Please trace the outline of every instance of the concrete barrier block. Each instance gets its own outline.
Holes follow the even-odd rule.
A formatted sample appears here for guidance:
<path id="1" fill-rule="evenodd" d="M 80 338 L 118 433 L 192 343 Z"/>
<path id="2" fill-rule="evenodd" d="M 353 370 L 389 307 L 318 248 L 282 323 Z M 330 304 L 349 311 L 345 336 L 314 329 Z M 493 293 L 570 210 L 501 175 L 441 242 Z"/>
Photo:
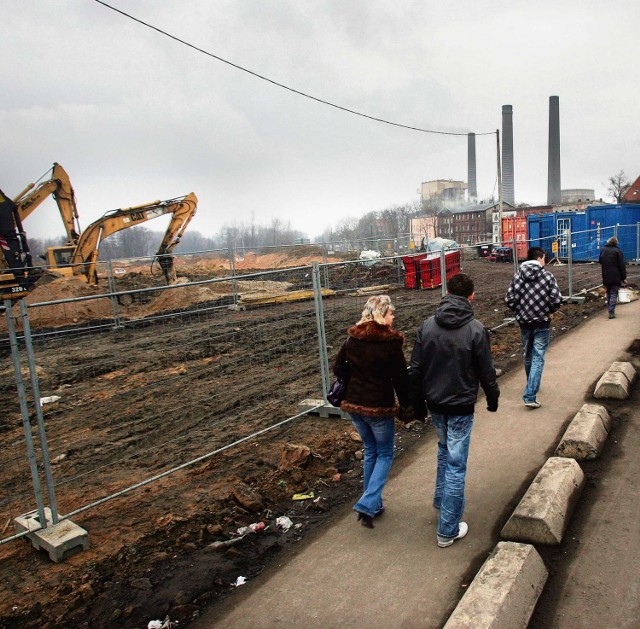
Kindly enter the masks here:
<path id="1" fill-rule="evenodd" d="M 576 504 L 584 488 L 584 474 L 575 459 L 556 457 L 551 457 L 540 470 L 501 532 L 502 539 L 506 540 L 553 545 L 560 543 Z"/>
<path id="2" fill-rule="evenodd" d="M 483 565 L 445 625 L 443 629 L 520 629 L 527 626 L 534 609 L 548 577 L 548 572 L 539 554 L 532 545 L 510 542 L 499 542 L 492 554 Z"/>
<path id="3" fill-rule="evenodd" d="M 637 378 L 637 374 L 635 369 L 632 363 L 628 362 L 614 362 L 611 366 L 608 371 L 611 372 L 619 372 L 624 374 L 629 381 L 630 385 L 634 384 Z"/>
<path id="4" fill-rule="evenodd" d="M 556 456 L 571 458 L 581 461 L 596 458 L 601 452 L 610 430 L 611 422 L 607 410 L 602 406 L 591 404 L 585 404 L 573 418 L 555 452 Z"/>
<path id="5" fill-rule="evenodd" d="M 596 386 L 594 393 L 594 398 L 624 399 L 628 398 L 630 389 L 630 382 L 623 372 L 616 372 L 606 371 L 599 380 Z"/>

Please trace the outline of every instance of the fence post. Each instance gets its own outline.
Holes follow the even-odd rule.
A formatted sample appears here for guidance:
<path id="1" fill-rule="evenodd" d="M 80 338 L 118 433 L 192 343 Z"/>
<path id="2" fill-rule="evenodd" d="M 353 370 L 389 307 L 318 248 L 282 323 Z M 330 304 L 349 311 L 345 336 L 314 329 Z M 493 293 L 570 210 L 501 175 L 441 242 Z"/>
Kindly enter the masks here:
<path id="1" fill-rule="evenodd" d="M 39 382 L 37 376 L 30 324 L 28 317 L 26 301 L 21 299 L 20 303 L 23 326 L 25 347 L 27 356 L 33 400 L 36 411 L 36 415 L 42 458 L 43 469 L 48 492 L 52 523 L 57 524 L 59 520 L 53 479 L 44 420 L 40 398 Z"/>
<path id="2" fill-rule="evenodd" d="M 519 266 L 518 264 L 517 245 L 515 237 L 512 241 L 512 260 L 514 268 L 514 274 L 518 272 Z"/>
<path id="3" fill-rule="evenodd" d="M 568 273 L 569 295 L 569 300 L 572 300 L 573 296 L 573 266 L 572 243 L 572 234 L 569 228 L 566 233 L 567 243 L 567 253 Z"/>
<path id="4" fill-rule="evenodd" d="M 440 261 L 441 283 L 441 294 L 443 298 L 446 294 L 447 290 L 446 263 L 446 256 L 444 248 L 441 248 L 440 253 Z"/>
<path id="5" fill-rule="evenodd" d="M 47 523 L 42 496 L 40 480 L 38 473 L 36 458 L 33 445 L 33 440 L 25 389 L 22 377 L 15 324 L 14 323 L 10 300 L 4 300 L 5 310 L 15 377 L 25 437 L 26 448 L 30 467 L 35 498 L 38 512 L 38 519 L 43 529 L 47 528 Z"/>
<path id="6" fill-rule="evenodd" d="M 229 251 L 230 271 L 232 279 L 233 307 L 238 307 L 238 295 L 236 275 L 235 268 L 235 252 L 234 248 L 230 243 L 229 247 Z"/>
<path id="7" fill-rule="evenodd" d="M 325 402 L 328 394 L 330 385 L 329 378 L 329 369 L 325 328 L 324 323 L 323 300 L 320 277 L 320 270 L 318 262 L 312 262 L 312 275 L 314 298 L 315 312 L 317 328 L 319 352 L 320 366 L 322 382 L 323 398 Z"/>
<path id="8" fill-rule="evenodd" d="M 117 328 L 121 328 L 122 326 L 119 313 L 119 306 L 117 297 L 112 295 L 110 298 L 115 326 Z M 110 259 L 106 261 L 107 268 L 108 280 L 109 292 L 113 293 L 117 292 L 117 289 L 113 272 L 111 260 Z"/>
<path id="9" fill-rule="evenodd" d="M 636 247 L 636 260 L 640 260 L 640 222 L 638 222 L 637 225 Z"/>

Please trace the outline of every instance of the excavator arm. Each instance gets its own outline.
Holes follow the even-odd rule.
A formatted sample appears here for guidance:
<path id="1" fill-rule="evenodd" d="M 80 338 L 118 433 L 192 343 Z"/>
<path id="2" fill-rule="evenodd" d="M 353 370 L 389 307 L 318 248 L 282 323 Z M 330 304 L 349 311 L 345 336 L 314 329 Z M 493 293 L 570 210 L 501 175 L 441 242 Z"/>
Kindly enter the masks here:
<path id="1" fill-rule="evenodd" d="M 164 201 L 157 201 L 136 207 L 112 210 L 90 225 L 82 232 L 73 252 L 69 259 L 69 263 L 73 268 L 74 274 L 84 274 L 89 284 L 97 284 L 98 279 L 96 268 L 100 244 L 105 238 L 118 231 L 141 224 L 154 218 L 168 214 L 173 215 L 156 255 L 168 283 L 175 281 L 175 273 L 172 252 L 179 241 L 196 210 L 198 201 L 194 192 L 184 196 Z"/>
<path id="2" fill-rule="evenodd" d="M 50 195 L 52 195 L 58 207 L 67 235 L 67 245 L 74 245 L 78 243 L 80 231 L 78 223 L 78 213 L 74 191 L 67 173 L 60 164 L 54 163 L 49 178 L 37 184 L 29 184 L 21 194 L 13 200 L 16 205 L 19 219 L 23 221 Z"/>

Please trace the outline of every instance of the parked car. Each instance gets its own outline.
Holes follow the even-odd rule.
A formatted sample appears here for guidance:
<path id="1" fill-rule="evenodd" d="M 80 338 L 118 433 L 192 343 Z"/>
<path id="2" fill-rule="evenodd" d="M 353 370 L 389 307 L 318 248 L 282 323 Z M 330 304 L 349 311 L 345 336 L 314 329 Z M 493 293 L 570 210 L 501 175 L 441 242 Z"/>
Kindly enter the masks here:
<path id="1" fill-rule="evenodd" d="M 513 252 L 511 247 L 498 246 L 493 248 L 491 254 L 486 258 L 490 261 L 495 262 L 513 262 Z"/>

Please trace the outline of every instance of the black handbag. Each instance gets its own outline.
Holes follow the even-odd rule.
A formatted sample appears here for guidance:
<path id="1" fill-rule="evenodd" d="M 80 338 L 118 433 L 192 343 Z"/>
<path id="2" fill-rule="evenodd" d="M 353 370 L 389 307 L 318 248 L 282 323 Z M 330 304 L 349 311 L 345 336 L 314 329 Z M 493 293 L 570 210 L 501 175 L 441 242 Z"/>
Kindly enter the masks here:
<path id="1" fill-rule="evenodd" d="M 339 407 L 345 395 L 348 381 L 350 376 L 350 366 L 348 360 L 345 358 L 341 364 L 337 365 L 335 369 L 336 375 L 336 380 L 331 385 L 327 396 L 327 400 L 332 406 Z M 348 337 L 345 343 L 345 357 L 346 355 L 346 347 L 348 343 Z"/>

